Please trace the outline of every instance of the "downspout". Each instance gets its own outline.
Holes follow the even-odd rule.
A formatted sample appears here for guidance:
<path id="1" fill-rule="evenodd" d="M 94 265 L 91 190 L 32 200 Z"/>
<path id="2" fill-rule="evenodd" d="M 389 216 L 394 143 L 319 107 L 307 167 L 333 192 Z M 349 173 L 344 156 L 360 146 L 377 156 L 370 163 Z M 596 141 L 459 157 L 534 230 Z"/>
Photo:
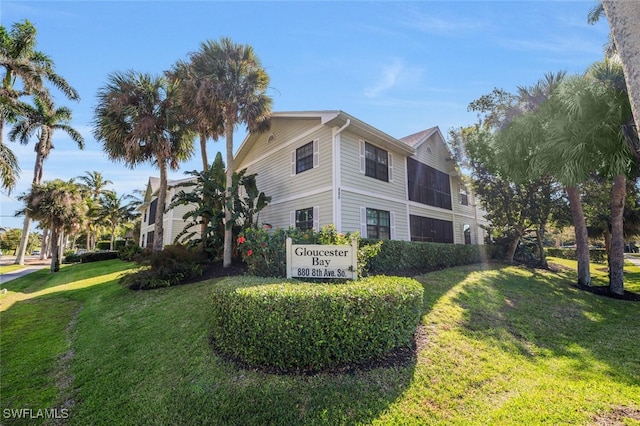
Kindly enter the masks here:
<path id="1" fill-rule="evenodd" d="M 351 123 L 350 119 L 347 119 L 345 124 L 337 130 L 333 131 L 333 136 L 332 153 L 334 161 L 333 162 L 332 184 L 333 190 L 333 222 L 338 232 L 342 232 L 341 207 L 341 173 L 340 142 L 340 133 L 346 129 Z"/>

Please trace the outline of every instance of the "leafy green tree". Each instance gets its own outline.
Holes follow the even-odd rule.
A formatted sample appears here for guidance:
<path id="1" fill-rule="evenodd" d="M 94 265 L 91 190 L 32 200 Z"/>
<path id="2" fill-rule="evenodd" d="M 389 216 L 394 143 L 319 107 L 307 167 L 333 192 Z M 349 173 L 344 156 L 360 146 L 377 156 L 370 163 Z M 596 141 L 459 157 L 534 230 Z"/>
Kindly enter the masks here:
<path id="1" fill-rule="evenodd" d="M 262 66 L 252 47 L 248 45 L 235 44 L 228 38 L 223 37 L 218 41 L 207 41 L 202 43 L 199 51 L 191 55 L 190 62 L 194 75 L 201 76 L 199 95 L 214 102 L 207 108 L 216 113 L 215 117 L 220 117 L 221 128 L 224 132 L 226 140 L 226 183 L 227 199 L 232 200 L 231 189 L 233 185 L 234 164 L 233 159 L 233 132 L 238 124 L 245 123 L 250 131 L 262 131 L 268 128 L 272 99 L 265 94 L 269 83 L 269 78 Z M 225 206 L 225 228 L 223 265 L 228 268 L 231 264 L 233 238 L 232 223 L 232 204 Z"/>
<path id="2" fill-rule="evenodd" d="M 153 252 L 161 251 L 163 246 L 163 221 L 168 179 L 167 169 L 177 170 L 181 162 L 191 157 L 194 150 L 194 134 L 190 120 L 186 117 L 177 100 L 177 83 L 166 79 L 132 71 L 123 73 L 117 72 L 110 75 L 108 83 L 98 91 L 98 104 L 95 110 L 94 137 L 103 145 L 103 149 L 111 160 L 120 161 L 132 168 L 141 163 L 149 162 L 156 165 L 160 172 L 160 184 L 154 230 Z"/>
<path id="3" fill-rule="evenodd" d="M 60 264 L 60 242 L 62 233 L 66 229 L 72 229 L 82 216 L 84 205 L 78 186 L 72 182 L 65 182 L 58 179 L 40 184 L 34 184 L 29 193 L 21 195 L 19 199 L 25 202 L 25 214 L 52 230 L 52 253 L 51 272 L 59 272 Z"/>
<path id="4" fill-rule="evenodd" d="M 179 185 L 190 190 L 181 190 L 174 196 L 170 209 L 180 205 L 190 205 L 194 207 L 182 217 L 188 223 L 182 232 L 176 237 L 176 241 L 188 242 L 201 245 L 212 257 L 216 258 L 224 254 L 224 209 L 227 204 L 225 186 L 226 179 L 224 162 L 219 152 L 212 166 L 204 171 L 192 171 L 186 173 L 194 176 L 194 180 Z M 232 190 L 233 198 L 231 202 L 232 208 L 233 231 L 236 235 L 242 229 L 254 226 L 260 211 L 270 203 L 270 198 L 258 190 L 256 183 L 255 174 L 246 175 L 246 169 L 234 174 Z M 205 233 L 201 234 L 200 238 L 195 238 L 196 232 L 192 229 L 200 224 L 204 225 Z"/>

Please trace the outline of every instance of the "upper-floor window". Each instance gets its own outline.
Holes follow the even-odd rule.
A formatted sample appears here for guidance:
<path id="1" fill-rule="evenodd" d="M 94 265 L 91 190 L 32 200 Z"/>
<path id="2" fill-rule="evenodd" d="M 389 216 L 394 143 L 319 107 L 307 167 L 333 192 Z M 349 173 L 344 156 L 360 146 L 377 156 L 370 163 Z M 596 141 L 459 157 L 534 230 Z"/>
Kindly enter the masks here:
<path id="1" fill-rule="evenodd" d="M 309 142 L 302 146 L 291 152 L 291 174 L 294 175 L 319 166 L 319 140 L 315 140 L 310 142 Z"/>
<path id="2" fill-rule="evenodd" d="M 451 210 L 452 208 L 450 181 L 449 175 L 425 164 L 411 158 L 407 158 L 408 195 L 409 200 L 433 206 Z"/>
<path id="3" fill-rule="evenodd" d="M 387 182 L 392 181 L 392 155 L 387 151 L 374 145 L 364 141 L 360 141 L 360 158 L 361 162 L 360 166 L 361 170 L 367 176 Z"/>
<path id="4" fill-rule="evenodd" d="M 468 194 L 465 188 L 461 185 L 459 191 L 459 196 L 460 204 L 463 205 L 467 206 L 468 204 Z"/>

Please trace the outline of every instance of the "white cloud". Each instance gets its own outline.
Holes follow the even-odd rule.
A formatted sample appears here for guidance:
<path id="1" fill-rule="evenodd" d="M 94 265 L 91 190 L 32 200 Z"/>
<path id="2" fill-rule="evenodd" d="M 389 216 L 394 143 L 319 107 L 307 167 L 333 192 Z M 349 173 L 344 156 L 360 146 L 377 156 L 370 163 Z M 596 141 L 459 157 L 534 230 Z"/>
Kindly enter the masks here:
<path id="1" fill-rule="evenodd" d="M 387 64 L 380 67 L 379 73 L 373 84 L 364 88 L 363 93 L 366 98 L 377 98 L 394 88 L 418 84 L 422 75 L 422 69 L 415 67 L 407 67 L 401 59 L 393 59 Z"/>

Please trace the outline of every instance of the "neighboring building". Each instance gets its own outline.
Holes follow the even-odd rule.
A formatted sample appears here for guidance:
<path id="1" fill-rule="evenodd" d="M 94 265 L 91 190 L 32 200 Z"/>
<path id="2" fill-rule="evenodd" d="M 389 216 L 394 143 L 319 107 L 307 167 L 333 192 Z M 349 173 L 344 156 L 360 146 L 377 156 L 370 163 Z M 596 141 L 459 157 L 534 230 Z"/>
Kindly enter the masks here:
<path id="1" fill-rule="evenodd" d="M 160 188 L 160 179 L 155 177 L 150 177 L 147 186 L 142 204 L 137 208 L 141 213 L 141 227 L 139 245 L 144 248 L 153 246 L 156 211 L 158 196 L 158 192 Z M 184 229 L 185 223 L 182 216 L 194 206 L 182 205 L 173 209 L 167 210 L 164 215 L 163 222 L 163 245 L 173 244 L 176 237 Z M 181 190 L 187 190 L 190 188 L 177 188 L 177 185 L 194 179 L 193 177 L 179 180 L 169 180 L 167 186 L 166 207 L 169 206 L 174 195 Z M 200 227 L 194 227 L 193 229 L 199 237 L 200 231 Z"/>
<path id="2" fill-rule="evenodd" d="M 435 127 L 400 139 L 396 139 L 342 111 L 308 111 L 304 112 L 276 112 L 271 115 L 271 131 L 261 134 L 249 134 L 234 157 L 236 170 L 247 169 L 247 173 L 257 173 L 257 187 L 272 199 L 270 204 L 260 213 L 260 221 L 278 227 L 318 228 L 333 223 L 340 232 L 359 231 L 362 237 L 466 244 L 483 244 L 484 233 L 480 225 L 486 223 L 471 192 L 464 184 L 439 129 Z"/>

